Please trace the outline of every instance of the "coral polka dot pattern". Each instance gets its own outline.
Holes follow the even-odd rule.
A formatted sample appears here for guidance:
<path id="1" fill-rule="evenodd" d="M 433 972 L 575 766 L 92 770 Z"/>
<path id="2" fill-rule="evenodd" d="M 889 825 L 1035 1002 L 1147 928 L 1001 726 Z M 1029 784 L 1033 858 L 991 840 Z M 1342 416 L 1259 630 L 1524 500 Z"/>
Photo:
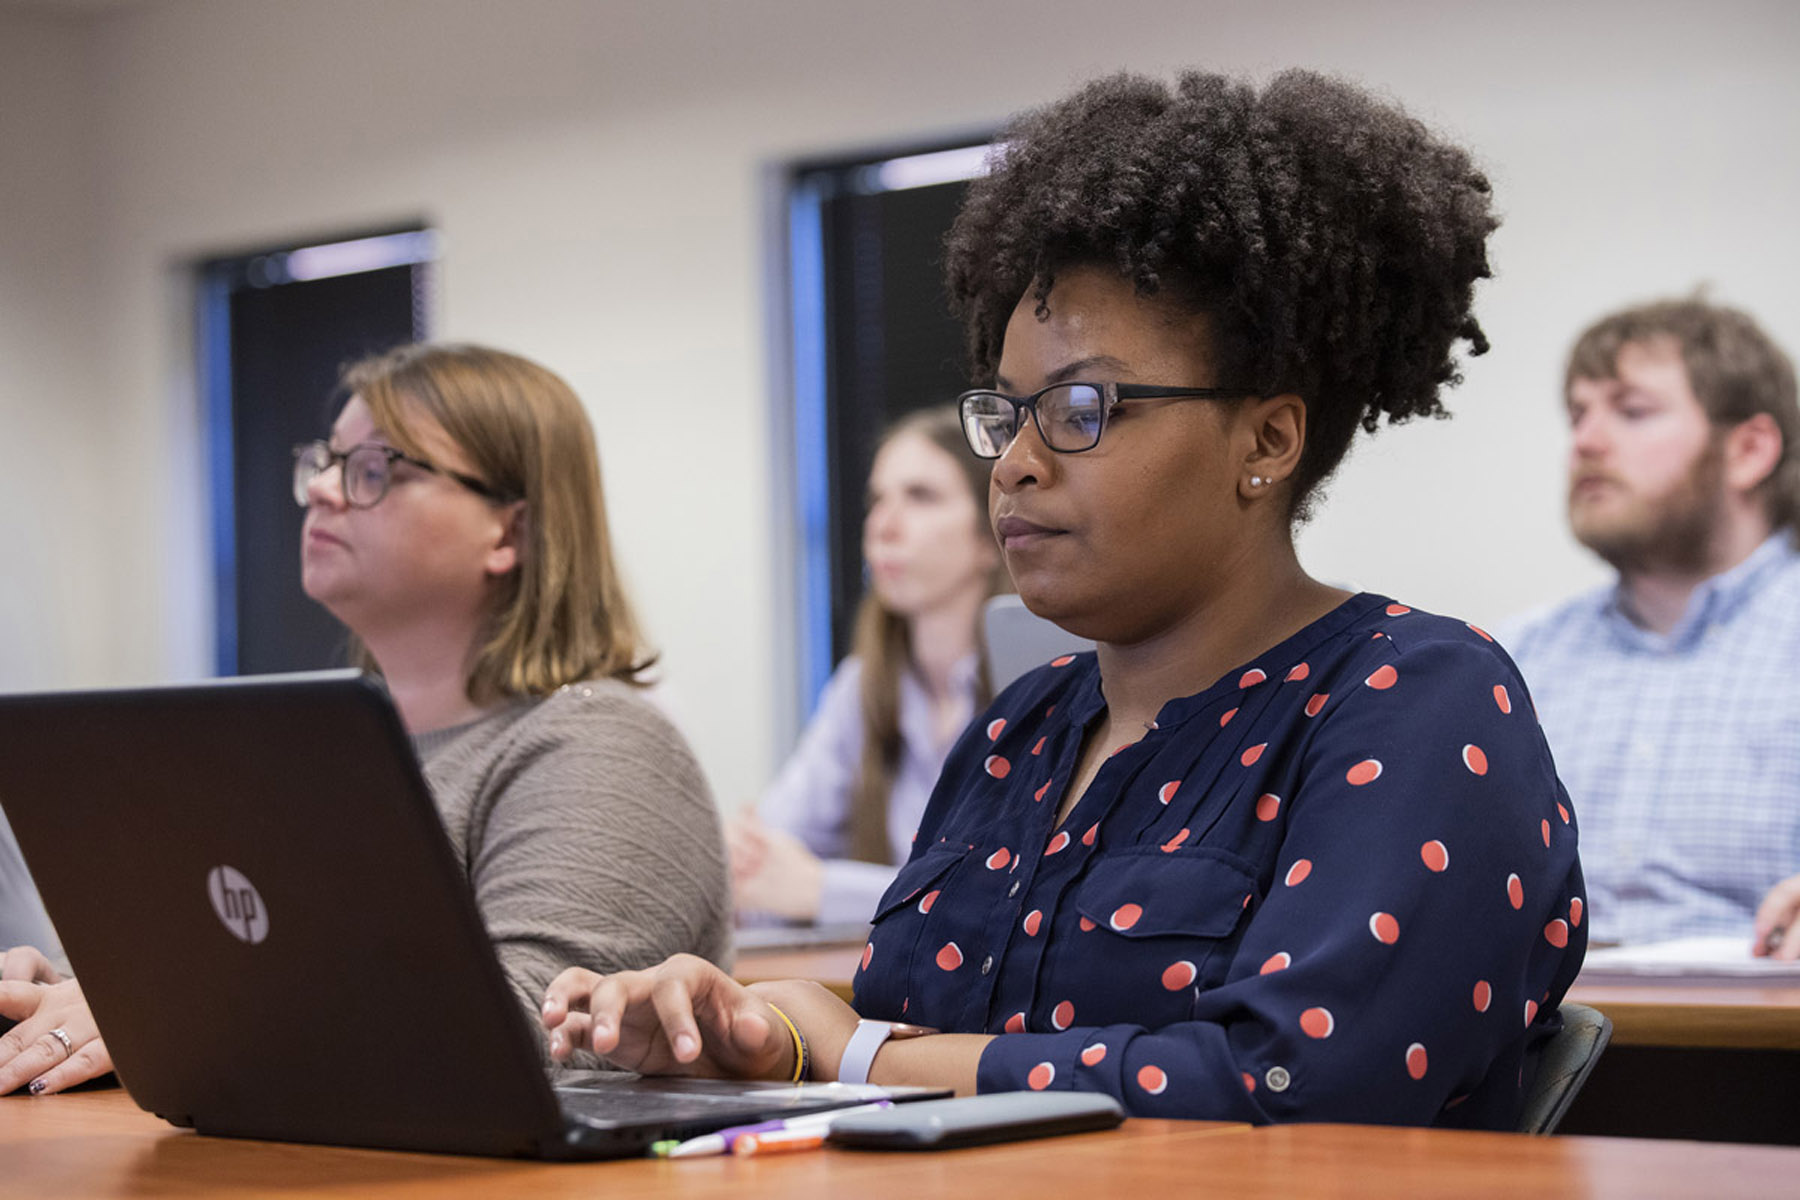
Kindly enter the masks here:
<path id="1" fill-rule="evenodd" d="M 1408 1075 L 1415 1080 L 1420 1080 L 1424 1078 L 1428 1069 L 1428 1057 L 1425 1047 L 1421 1044 L 1415 1042 L 1408 1047 L 1405 1057 L 1405 1063 Z"/>
<path id="2" fill-rule="evenodd" d="M 1575 852 L 1576 828 L 1517 674 L 1501 650 L 1464 624 L 1366 594 L 1231 670 L 1205 691 L 1166 702 L 1136 742 L 1109 738 L 1095 767 L 1081 753 L 1106 711 L 1093 653 L 1025 675 L 972 725 L 952 751 L 908 861 L 875 909 L 869 964 L 857 977 L 856 1007 L 865 1016 L 996 1035 L 981 1051 L 976 1082 L 985 1091 L 1041 1087 L 1109 1092 L 1134 1114 L 1266 1122 L 1303 1119 L 1513 1128 L 1522 1101 L 1517 1085 L 1527 1046 L 1541 1037 L 1585 950 L 1584 893 Z M 1066 812 L 1045 791 L 1048 779 L 1089 781 Z"/>
<path id="3" fill-rule="evenodd" d="M 1177 991 L 1191 986 L 1197 977 L 1197 969 L 1193 961 L 1183 960 L 1172 964 L 1164 970 L 1161 977 L 1162 985 L 1166 990 Z"/>

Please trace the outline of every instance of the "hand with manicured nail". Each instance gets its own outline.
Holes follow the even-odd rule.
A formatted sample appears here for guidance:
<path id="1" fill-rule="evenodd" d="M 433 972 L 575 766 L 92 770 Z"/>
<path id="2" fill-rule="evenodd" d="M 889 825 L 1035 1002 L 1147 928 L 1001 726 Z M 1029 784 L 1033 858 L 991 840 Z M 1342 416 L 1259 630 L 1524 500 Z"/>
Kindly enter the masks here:
<path id="1" fill-rule="evenodd" d="M 31 947 L 16 947 L 6 951 L 0 970 L 0 1016 L 19 1022 L 0 1038 L 0 1095 L 26 1086 L 35 1095 L 56 1092 L 112 1071 L 112 1062 L 76 979 L 63 977 L 42 953 Z M 52 1031 L 60 1030 L 67 1044 Z"/>

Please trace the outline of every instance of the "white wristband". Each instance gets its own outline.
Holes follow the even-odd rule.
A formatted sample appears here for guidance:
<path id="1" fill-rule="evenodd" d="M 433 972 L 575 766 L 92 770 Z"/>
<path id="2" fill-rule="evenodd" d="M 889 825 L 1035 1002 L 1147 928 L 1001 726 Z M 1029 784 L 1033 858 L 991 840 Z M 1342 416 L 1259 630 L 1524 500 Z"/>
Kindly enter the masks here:
<path id="1" fill-rule="evenodd" d="M 859 1021 L 842 1055 L 837 1073 L 838 1082 L 850 1084 L 866 1084 L 876 1054 L 891 1036 L 893 1028 L 892 1023 L 865 1019 Z"/>

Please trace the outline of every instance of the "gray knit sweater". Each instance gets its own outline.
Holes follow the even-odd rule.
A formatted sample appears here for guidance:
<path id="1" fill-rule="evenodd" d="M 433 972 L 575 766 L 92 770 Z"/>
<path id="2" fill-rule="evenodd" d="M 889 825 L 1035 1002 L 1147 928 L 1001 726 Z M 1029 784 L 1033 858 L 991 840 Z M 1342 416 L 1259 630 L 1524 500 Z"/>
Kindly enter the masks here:
<path id="1" fill-rule="evenodd" d="M 567 966 L 581 966 L 604 972 L 645 967 L 684 950 L 730 968 L 729 890 L 718 815 L 702 773 L 681 735 L 637 690 L 611 679 L 566 686 L 547 698 L 515 701 L 471 723 L 415 736 L 413 742 L 453 845 L 463 864 L 501 963 L 534 1023 L 548 983 Z"/>

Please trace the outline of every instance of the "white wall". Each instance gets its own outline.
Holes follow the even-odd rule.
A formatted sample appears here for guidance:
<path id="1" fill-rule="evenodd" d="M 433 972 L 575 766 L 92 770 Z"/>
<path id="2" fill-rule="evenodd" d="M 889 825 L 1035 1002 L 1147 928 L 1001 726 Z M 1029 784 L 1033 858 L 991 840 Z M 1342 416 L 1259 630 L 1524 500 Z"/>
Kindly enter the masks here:
<path id="1" fill-rule="evenodd" d="M 1488 623 L 1603 577 L 1566 537 L 1560 515 L 1560 359 L 1578 326 L 1613 305 L 1710 281 L 1799 348 L 1800 160 L 1794 153 L 1800 10 L 1783 2 L 1691 4 L 1196 3 L 1191 0 L 911 0 L 903 5 L 845 0 L 582 2 L 578 0 L 148 0 L 71 25 L 0 7 L 0 412 L 9 452 L 0 480 L 6 551 L 0 686 L 195 675 L 206 671 L 205 531 L 183 265 L 198 256 L 425 214 L 443 234 L 440 334 L 496 343 L 540 358 L 569 377 L 596 417 L 620 550 L 721 800 L 748 799 L 773 770 L 786 691 L 771 492 L 770 417 L 760 171 L 786 157 L 973 128 L 1120 65 L 1159 72 L 1190 63 L 1262 75 L 1282 65 L 1310 65 L 1362 78 L 1473 146 L 1491 171 L 1506 218 L 1479 308 L 1496 347 L 1452 397 L 1456 419 L 1388 431 L 1356 452 L 1302 546 L 1315 573 Z"/>
<path id="2" fill-rule="evenodd" d="M 112 457 L 103 432 L 110 406 L 97 389 L 100 335 L 86 308 L 93 293 L 90 245 L 98 227 L 94 180 L 96 154 L 94 106 L 83 80 L 91 76 L 90 40 L 80 23 L 25 13 L 0 23 L 0 514 L 0 687 L 52 686 L 68 677 L 100 673 L 111 656 L 108 554 L 112 543 L 103 515 L 109 490 L 102 482 Z"/>

